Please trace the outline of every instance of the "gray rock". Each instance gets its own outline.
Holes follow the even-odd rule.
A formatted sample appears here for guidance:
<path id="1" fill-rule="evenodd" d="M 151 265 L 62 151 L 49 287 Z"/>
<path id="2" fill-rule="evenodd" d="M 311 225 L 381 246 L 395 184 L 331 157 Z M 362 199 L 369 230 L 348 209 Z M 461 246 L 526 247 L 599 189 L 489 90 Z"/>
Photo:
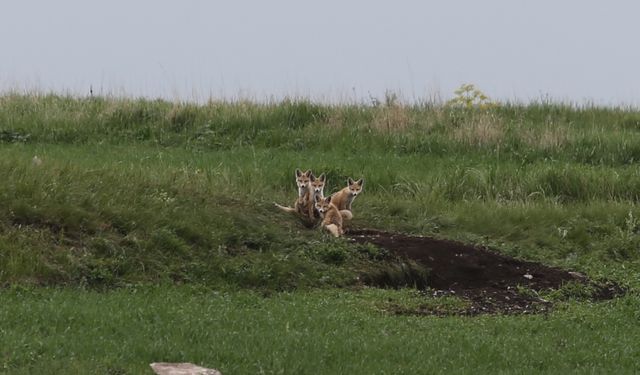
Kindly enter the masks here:
<path id="1" fill-rule="evenodd" d="M 159 375 L 223 375 L 218 370 L 206 368 L 195 365 L 191 363 L 151 363 L 150 365 L 154 372 Z"/>

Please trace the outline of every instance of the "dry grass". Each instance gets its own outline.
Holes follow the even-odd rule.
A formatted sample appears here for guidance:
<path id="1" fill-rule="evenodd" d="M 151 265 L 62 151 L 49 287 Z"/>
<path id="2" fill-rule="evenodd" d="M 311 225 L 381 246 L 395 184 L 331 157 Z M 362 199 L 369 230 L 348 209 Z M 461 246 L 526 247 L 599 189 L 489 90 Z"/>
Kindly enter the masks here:
<path id="1" fill-rule="evenodd" d="M 344 128 L 347 122 L 347 115 L 344 110 L 338 109 L 331 112 L 327 117 L 325 127 L 336 130 Z"/>
<path id="2" fill-rule="evenodd" d="M 372 108 L 367 117 L 371 119 L 365 124 L 368 129 L 378 132 L 393 132 L 402 131 L 407 129 L 416 122 L 416 115 L 411 109 L 403 105 L 394 103 L 389 105 L 382 105 Z M 341 129 L 349 126 L 353 126 L 356 122 L 361 124 L 361 121 L 354 121 L 354 115 L 347 110 L 337 108 L 330 112 L 326 119 L 326 126 L 331 129 Z"/>
<path id="3" fill-rule="evenodd" d="M 566 127 L 553 127 L 549 126 L 542 129 L 528 129 L 520 133 L 520 139 L 529 146 L 539 149 L 546 150 L 556 150 L 564 146 L 570 141 L 569 132 Z"/>
<path id="4" fill-rule="evenodd" d="M 502 119 L 490 112 L 478 112 L 468 117 L 455 127 L 452 133 L 452 137 L 457 141 L 472 146 L 486 146 L 501 143 L 504 138 L 505 132 L 505 128 Z"/>
<path id="5" fill-rule="evenodd" d="M 371 128 L 380 131 L 386 131 L 388 132 L 406 130 L 414 121 L 412 112 L 402 105 L 398 104 L 391 104 L 377 108 L 373 115 L 373 118 L 371 124 Z"/>

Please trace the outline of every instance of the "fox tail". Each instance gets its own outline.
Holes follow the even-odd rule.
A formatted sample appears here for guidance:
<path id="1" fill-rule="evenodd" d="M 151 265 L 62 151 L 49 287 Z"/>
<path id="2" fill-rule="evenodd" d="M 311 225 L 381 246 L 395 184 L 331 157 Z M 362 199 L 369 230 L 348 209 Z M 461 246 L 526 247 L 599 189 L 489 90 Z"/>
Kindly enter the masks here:
<path id="1" fill-rule="evenodd" d="M 343 219 L 346 220 L 351 220 L 353 217 L 353 215 L 351 211 L 344 209 L 346 210 L 340 210 L 340 213 Z"/>
<path id="2" fill-rule="evenodd" d="M 276 203 L 274 203 L 275 206 L 285 212 L 294 213 L 297 211 L 293 208 L 285 206 L 280 205 Z"/>

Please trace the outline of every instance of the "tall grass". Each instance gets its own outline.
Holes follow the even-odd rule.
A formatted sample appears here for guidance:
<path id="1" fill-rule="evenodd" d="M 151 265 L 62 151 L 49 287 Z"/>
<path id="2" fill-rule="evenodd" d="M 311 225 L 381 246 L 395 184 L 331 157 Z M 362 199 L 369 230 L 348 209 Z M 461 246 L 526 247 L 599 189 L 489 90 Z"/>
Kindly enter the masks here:
<path id="1" fill-rule="evenodd" d="M 522 160 L 552 158 L 565 161 L 599 165 L 624 165 L 638 160 L 639 148 L 640 113 L 632 110 L 590 107 L 578 108 L 554 104 L 504 105 L 481 110 L 438 106 L 428 104 L 407 106 L 395 103 L 375 106 L 355 105 L 322 105 L 300 100 L 263 104 L 244 102 L 212 102 L 202 105 L 141 99 L 93 98 L 77 98 L 48 95 L 35 96 L 5 95 L 0 100 L 1 139 L 6 142 L 56 143 L 62 144 L 131 143 L 145 143 L 163 146 L 182 146 L 204 150 L 228 149 L 247 146 L 295 150 L 302 149 L 357 151 L 365 147 L 370 152 L 391 152 L 402 154 L 469 154 L 492 155 L 500 151 L 504 157 Z"/>

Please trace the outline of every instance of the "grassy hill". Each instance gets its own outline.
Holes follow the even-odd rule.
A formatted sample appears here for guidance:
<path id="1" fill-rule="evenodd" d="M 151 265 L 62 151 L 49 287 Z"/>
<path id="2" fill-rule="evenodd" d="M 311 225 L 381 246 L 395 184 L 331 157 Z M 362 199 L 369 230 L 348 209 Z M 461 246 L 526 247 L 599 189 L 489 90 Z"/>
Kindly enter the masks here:
<path id="1" fill-rule="evenodd" d="M 198 104 L 139 99 L 4 94 L 0 99 L 0 300 L 0 373 L 142 373 L 151 360 L 193 361 L 235 373 L 341 373 L 419 373 L 424 368 L 466 372 L 634 372 L 637 337 L 638 291 L 640 287 L 640 111 L 628 108 L 580 107 L 550 103 L 499 104 L 482 107 L 432 104 L 403 105 L 389 98 L 385 103 L 328 105 L 296 100 L 261 104 L 241 101 Z M 427 318 L 391 316 L 389 306 L 423 304 L 425 296 L 410 290 L 380 291 L 359 288 L 364 280 L 387 279 L 400 286 L 429 273 L 420 266 L 394 257 L 380 249 L 330 237 L 275 209 L 272 203 L 290 204 L 295 200 L 294 168 L 328 174 L 327 194 L 342 188 L 348 177 L 365 178 L 364 193 L 355 201 L 352 228 L 370 228 L 446 238 L 486 246 L 512 256 L 582 272 L 594 279 L 611 279 L 629 288 L 628 296 L 603 305 L 567 298 L 553 314 L 536 317 Z"/>
<path id="2" fill-rule="evenodd" d="M 407 106 L 396 104 L 327 106 L 298 100 L 266 104 L 242 102 L 213 102 L 201 105 L 160 101 L 107 98 L 77 98 L 48 95 L 7 95 L 0 97 L 0 192 L 0 283 L 107 285 L 164 281 L 289 289 L 301 286 L 350 285 L 358 273 L 379 272 L 378 255 L 306 229 L 295 220 L 274 210 L 271 202 L 290 203 L 295 199 L 294 168 L 301 168 L 328 173 L 328 193 L 343 187 L 347 177 L 366 177 L 365 193 L 356 202 L 354 227 L 369 227 L 445 237 L 491 245 L 504 252 L 634 283 L 639 253 L 637 202 L 640 196 L 640 112 L 625 109 L 579 108 L 553 104 L 501 105 L 485 109 L 424 105 Z"/>

